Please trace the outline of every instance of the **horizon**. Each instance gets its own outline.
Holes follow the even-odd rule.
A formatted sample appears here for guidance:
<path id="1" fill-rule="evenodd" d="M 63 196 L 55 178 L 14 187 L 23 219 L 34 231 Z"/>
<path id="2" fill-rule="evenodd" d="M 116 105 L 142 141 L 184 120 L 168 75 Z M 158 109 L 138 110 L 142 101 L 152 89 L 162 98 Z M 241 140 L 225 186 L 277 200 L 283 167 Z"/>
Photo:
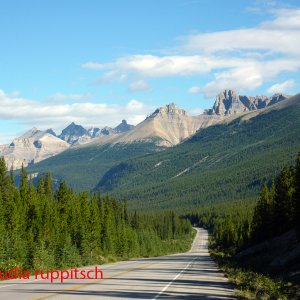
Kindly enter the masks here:
<path id="1" fill-rule="evenodd" d="M 238 94 L 271 96 L 276 93 L 295 94 L 299 92 L 300 14 L 300 4 L 294 0 L 283 3 L 279 1 L 245 1 L 241 3 L 216 1 L 212 4 L 208 1 L 188 0 L 165 1 L 159 5 L 151 1 L 129 0 L 125 2 L 113 1 L 105 3 L 79 1 L 75 3 L 69 0 L 44 2 L 33 0 L 24 3 L 13 1 L 0 3 L 3 16 L 0 21 L 4 47 L 0 60 L 1 71 L 0 98 L 0 144 L 7 144 L 33 126 L 43 129 L 53 128 L 56 133 L 73 121 L 85 127 L 114 127 L 123 119 L 134 125 L 138 124 L 157 108 L 172 102 L 183 108 L 191 115 L 198 115 L 206 109 L 212 107 L 216 94 L 225 89 L 236 89 Z"/>

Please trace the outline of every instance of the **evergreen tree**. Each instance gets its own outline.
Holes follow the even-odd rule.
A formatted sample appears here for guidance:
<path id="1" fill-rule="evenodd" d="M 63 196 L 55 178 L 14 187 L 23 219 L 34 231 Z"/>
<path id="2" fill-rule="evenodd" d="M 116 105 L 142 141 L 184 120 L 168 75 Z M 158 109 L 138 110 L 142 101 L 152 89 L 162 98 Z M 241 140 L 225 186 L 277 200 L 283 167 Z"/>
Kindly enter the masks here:
<path id="1" fill-rule="evenodd" d="M 294 215 L 293 213 L 295 227 L 297 231 L 298 236 L 298 240 L 300 240 L 300 153 L 299 151 L 296 162 L 295 175 L 295 184 L 294 203 Z"/>
<path id="2" fill-rule="evenodd" d="M 273 205 L 272 190 L 270 192 L 265 182 L 259 200 L 255 208 L 252 223 L 252 238 L 257 242 L 264 240 L 272 236 L 272 225 L 273 209 Z"/>
<path id="3" fill-rule="evenodd" d="M 53 192 L 53 186 L 50 173 L 40 179 L 35 190 L 31 177 L 28 185 L 28 178 L 26 170 L 22 166 L 21 175 L 21 185 L 15 188 L 12 171 L 8 177 L 4 159 L 0 158 L 0 260 L 5 263 L 0 264 L 0 269 L 8 262 L 24 268 L 34 268 L 47 269 L 97 263 L 105 256 L 108 257 L 113 256 L 122 258 L 156 255 L 182 250 L 182 241 L 190 241 L 192 229 L 190 224 L 181 219 L 174 213 L 162 213 L 158 215 L 146 214 L 142 215 L 136 212 L 132 214 L 128 212 L 126 203 L 117 201 L 107 196 L 103 198 L 99 193 L 90 197 L 87 192 L 77 193 L 71 190 L 65 182 L 61 182 L 56 192 Z"/>
<path id="4" fill-rule="evenodd" d="M 293 227 L 293 201 L 295 189 L 294 176 L 294 168 L 290 167 L 291 168 L 283 168 L 278 180 L 275 191 L 274 204 L 274 212 L 273 227 L 276 234 L 281 234 Z"/>

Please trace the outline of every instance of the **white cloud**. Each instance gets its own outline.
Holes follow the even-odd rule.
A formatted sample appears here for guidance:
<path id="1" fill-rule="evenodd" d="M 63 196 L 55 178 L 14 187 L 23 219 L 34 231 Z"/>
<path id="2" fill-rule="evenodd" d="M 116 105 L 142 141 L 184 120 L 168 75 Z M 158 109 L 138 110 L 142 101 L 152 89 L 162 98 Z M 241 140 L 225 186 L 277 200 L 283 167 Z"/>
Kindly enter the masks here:
<path id="1" fill-rule="evenodd" d="M 196 94 L 201 93 L 201 87 L 195 86 L 194 86 L 190 88 L 189 87 L 188 92 L 192 94 Z"/>
<path id="2" fill-rule="evenodd" d="M 295 81 L 293 80 L 288 80 L 281 83 L 278 83 L 271 86 L 267 91 L 267 92 L 272 94 L 279 93 L 284 93 L 288 91 L 291 88 L 295 86 Z"/>
<path id="3" fill-rule="evenodd" d="M 60 103 L 50 103 L 46 104 L 41 102 L 36 101 L 19 97 L 13 97 L 0 90 L 0 119 L 5 120 L 15 120 L 23 124 L 28 127 L 36 126 L 42 129 L 52 128 L 57 131 L 61 130 L 73 121 L 87 127 L 96 126 L 100 127 L 109 126 L 115 126 L 120 123 L 123 118 L 135 125 L 136 124 L 141 121 L 150 113 L 154 110 L 154 107 L 148 106 L 137 100 L 130 100 L 126 105 L 114 104 L 107 104 L 84 102 L 68 104 Z"/>
<path id="4" fill-rule="evenodd" d="M 85 69 L 96 70 L 102 69 L 104 66 L 105 65 L 95 62 L 88 62 L 81 65 L 81 67 Z"/>
<path id="5" fill-rule="evenodd" d="M 278 53 L 289 55 L 299 55 L 300 43 L 300 9 L 287 9 L 283 10 L 278 10 L 274 11 L 276 18 L 271 21 L 265 22 L 256 27 L 208 33 L 204 33 L 191 35 L 182 39 L 183 43 L 182 48 L 186 51 L 194 53 L 209 53 L 209 54 L 221 52 L 225 53 L 228 52 L 248 50 L 265 51 L 271 54 Z"/>
<path id="6" fill-rule="evenodd" d="M 180 75 L 187 76 L 208 73 L 214 68 L 219 67 L 228 67 L 239 63 L 240 59 L 226 59 L 211 56 L 189 55 L 163 56 L 163 57 L 152 55 L 133 55 L 120 58 L 115 62 L 105 66 L 110 70 L 104 74 L 102 78 L 103 81 L 112 80 L 121 81 L 118 79 L 127 79 L 126 75 L 138 75 L 144 77 L 154 77 L 152 78 L 171 76 L 176 76 Z"/>
<path id="7" fill-rule="evenodd" d="M 146 91 L 150 91 L 151 89 L 149 85 L 143 80 L 137 80 L 139 81 L 132 82 L 129 86 L 128 91 L 129 89 L 129 92 Z"/>
<path id="8" fill-rule="evenodd" d="M 114 82 L 125 83 L 132 79 L 143 82 L 147 78 L 155 78 L 175 76 L 202 76 L 213 72 L 214 79 L 206 83 L 202 90 L 206 96 L 219 93 L 219 89 L 232 87 L 241 90 L 253 90 L 265 83 L 276 80 L 276 76 L 284 72 L 294 72 L 300 70 L 300 8 L 282 9 L 275 10 L 276 5 L 271 1 L 268 5 L 273 19 L 248 28 L 241 28 L 216 32 L 193 34 L 179 39 L 181 45 L 175 49 L 177 55 L 164 55 L 138 54 L 121 57 L 112 62 L 102 64 L 102 76 L 97 81 L 101 83 Z"/>
<path id="9" fill-rule="evenodd" d="M 263 75 L 261 71 L 260 65 L 248 64 L 249 65 L 242 66 L 235 68 L 230 69 L 226 71 L 214 74 L 216 79 L 206 84 L 203 88 L 204 95 L 208 98 L 213 97 L 220 91 L 227 89 L 233 89 L 237 90 L 241 93 L 247 89 L 254 89 L 260 86 L 263 82 Z"/>
<path id="10" fill-rule="evenodd" d="M 61 101 L 61 102 L 69 100 L 78 101 L 88 100 L 94 97 L 93 96 L 93 95 L 89 93 L 81 94 L 65 94 L 58 92 L 48 97 L 48 100 L 53 101 Z"/>

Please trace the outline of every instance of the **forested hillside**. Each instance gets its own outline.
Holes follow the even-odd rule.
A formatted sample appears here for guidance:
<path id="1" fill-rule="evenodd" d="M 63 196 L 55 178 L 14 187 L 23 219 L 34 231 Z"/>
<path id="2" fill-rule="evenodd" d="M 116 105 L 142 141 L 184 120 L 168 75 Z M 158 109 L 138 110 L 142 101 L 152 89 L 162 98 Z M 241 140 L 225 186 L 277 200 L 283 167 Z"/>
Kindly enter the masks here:
<path id="1" fill-rule="evenodd" d="M 124 160 L 163 150 L 164 148 L 156 146 L 154 142 L 148 141 L 150 142 L 139 142 L 127 144 L 120 144 L 112 146 L 111 144 L 87 145 L 83 147 L 78 147 L 70 149 L 58 155 L 28 167 L 28 173 L 39 173 L 40 175 L 44 175 L 50 172 L 55 180 L 59 182 L 62 180 L 67 181 L 68 185 L 77 191 L 90 190 L 95 187 L 99 180 L 99 176 L 101 176 L 114 165 L 119 163 Z"/>
<path id="2" fill-rule="evenodd" d="M 193 234 L 190 222 L 180 218 L 171 212 L 144 215 L 137 213 L 128 213 L 126 203 L 117 201 L 109 197 L 102 197 L 97 193 L 90 197 L 88 192 L 76 193 L 63 182 L 61 182 L 57 191 L 53 190 L 51 177 L 49 173 L 45 178 L 41 178 L 36 188 L 33 185 L 32 181 L 28 181 L 26 170 L 22 169 L 20 188 L 15 187 L 13 175 L 8 175 L 3 157 L 0 162 L 0 270 L 6 270 L 16 265 L 28 269 L 49 269 L 102 263 L 111 259 L 118 259 L 142 256 L 154 256 L 168 253 L 189 250 Z"/>
<path id="3" fill-rule="evenodd" d="M 291 164 L 300 148 L 300 107 L 298 94 L 295 104 L 281 109 L 275 109 L 247 120 L 243 117 L 236 119 L 228 124 L 215 125 L 202 130 L 185 142 L 173 148 L 157 153 L 125 161 L 110 169 L 100 180 L 96 189 L 105 192 L 109 192 L 118 197 L 128 199 L 131 207 L 143 209 L 156 209 L 172 207 L 177 207 L 189 209 L 195 206 L 210 205 L 214 203 L 255 199 L 259 193 L 261 186 L 265 181 L 269 183 L 273 177 L 278 175 L 282 167 L 287 164 Z"/>
<path id="4" fill-rule="evenodd" d="M 261 191 L 260 196 L 255 205 L 254 210 L 241 204 L 233 204 L 216 208 L 212 207 L 198 210 L 186 215 L 194 225 L 208 227 L 213 237 L 211 243 L 212 253 L 231 279 L 242 289 L 247 290 L 254 298 L 261 299 L 268 297 L 276 299 L 300 299 L 300 287 L 299 283 L 300 275 L 300 158 L 300 151 L 295 164 L 283 167 L 278 177 L 269 184 L 264 184 Z"/>

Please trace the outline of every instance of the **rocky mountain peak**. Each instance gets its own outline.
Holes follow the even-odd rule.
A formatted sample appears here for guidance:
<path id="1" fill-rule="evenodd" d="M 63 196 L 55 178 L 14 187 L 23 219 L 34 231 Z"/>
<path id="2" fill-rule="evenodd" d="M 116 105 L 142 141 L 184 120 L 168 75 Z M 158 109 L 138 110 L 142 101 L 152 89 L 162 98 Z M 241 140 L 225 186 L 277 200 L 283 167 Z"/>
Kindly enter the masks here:
<path id="1" fill-rule="evenodd" d="M 208 110 L 207 114 L 212 115 L 217 115 L 224 116 L 233 115 L 249 111 L 260 109 L 274 104 L 283 100 L 287 98 L 288 96 L 281 94 L 276 94 L 270 97 L 264 96 L 263 95 L 252 97 L 254 96 L 242 96 L 237 94 L 236 91 L 228 89 L 230 90 L 225 90 L 218 94 L 216 97 L 214 105 L 212 109 Z"/>
<path id="2" fill-rule="evenodd" d="M 167 115 L 171 116 L 178 115 L 186 116 L 187 115 L 186 111 L 180 108 L 174 103 L 173 102 L 169 104 L 156 109 L 152 115 L 150 115 L 150 117 L 154 117 L 160 115 Z"/>
<path id="3" fill-rule="evenodd" d="M 29 138 L 41 133 L 42 133 L 42 131 L 37 129 L 36 127 L 33 127 L 30 129 L 21 136 L 20 138 Z"/>
<path id="4" fill-rule="evenodd" d="M 119 125 L 114 128 L 114 131 L 117 133 L 121 133 L 126 132 L 132 129 L 133 128 L 135 127 L 132 125 L 128 124 L 126 120 L 122 120 L 122 121 Z"/>
<path id="5" fill-rule="evenodd" d="M 232 100 L 236 100 L 238 98 L 237 94 L 235 90 L 228 89 L 227 91 L 225 88 L 225 90 L 219 93 L 216 97 L 216 99 L 221 99 Z"/>
<path id="6" fill-rule="evenodd" d="M 71 124 L 64 129 L 63 129 L 61 134 L 58 137 L 63 140 L 71 144 L 73 144 L 77 142 L 79 138 L 83 137 L 84 136 L 89 136 L 89 132 L 82 126 L 80 125 L 76 125 L 73 121 Z"/>
<path id="7" fill-rule="evenodd" d="M 48 133 L 56 137 L 56 133 L 54 132 L 52 128 L 50 128 L 46 130 L 46 133 Z"/>

